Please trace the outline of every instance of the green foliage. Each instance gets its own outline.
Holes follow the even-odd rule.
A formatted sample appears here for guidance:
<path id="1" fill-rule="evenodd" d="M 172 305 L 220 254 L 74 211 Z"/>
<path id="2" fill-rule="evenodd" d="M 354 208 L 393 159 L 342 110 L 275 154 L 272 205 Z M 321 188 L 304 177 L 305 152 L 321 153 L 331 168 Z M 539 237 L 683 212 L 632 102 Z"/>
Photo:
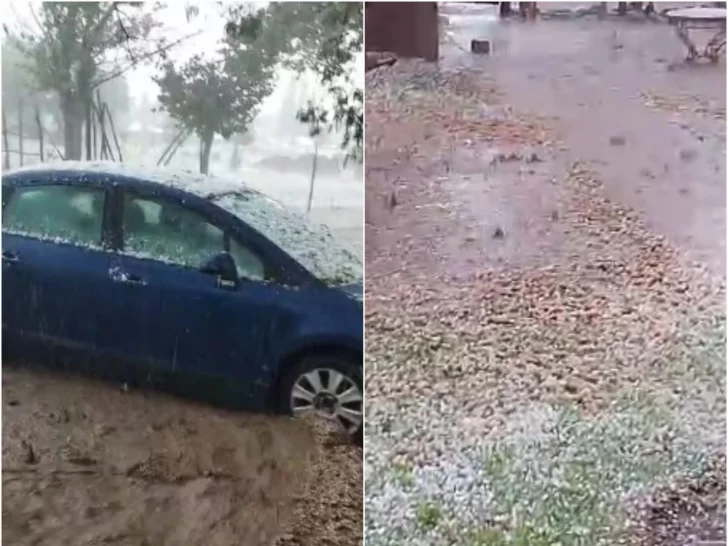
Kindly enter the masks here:
<path id="1" fill-rule="evenodd" d="M 268 21 L 268 12 L 264 8 L 247 12 L 241 19 L 241 33 L 227 35 L 220 42 L 217 59 L 206 59 L 201 55 L 196 55 L 179 68 L 169 60 L 160 65 L 160 74 L 154 79 L 161 89 L 158 99 L 162 109 L 180 125 L 195 132 L 201 138 L 200 172 L 208 173 L 210 152 L 216 133 L 226 139 L 247 133 L 264 99 L 272 93 L 281 51 L 261 40 L 262 30 Z"/>
<path id="2" fill-rule="evenodd" d="M 184 126 L 194 130 L 200 137 L 218 134 L 227 139 L 238 133 L 245 133 L 254 118 L 261 103 L 272 92 L 278 58 L 277 52 L 259 47 L 252 41 L 227 39 L 223 40 L 219 50 L 220 60 L 207 60 L 197 54 L 181 67 L 176 67 L 170 60 L 162 65 L 161 74 L 154 79 L 160 87 L 159 101 L 162 107 L 174 119 Z M 260 13 L 256 12 L 251 18 L 259 17 Z"/>
<path id="3" fill-rule="evenodd" d="M 416 510 L 416 515 L 415 515 L 418 525 L 425 529 L 434 529 L 438 525 L 442 518 L 442 513 L 439 507 L 431 503 L 427 502 L 419 505 Z"/>
<path id="4" fill-rule="evenodd" d="M 37 128 L 34 119 L 37 107 L 43 115 L 55 115 L 58 108 L 58 100 L 52 93 L 39 91 L 37 83 L 29 71 L 30 60 L 24 52 L 23 45 L 18 43 L 18 38 L 14 36 L 6 36 L 2 44 L 2 89 L 3 109 L 5 113 L 9 131 L 14 132 L 20 115 L 27 135 L 37 137 L 35 132 Z"/>
<path id="5" fill-rule="evenodd" d="M 16 119 L 21 107 L 24 126 L 31 131 L 36 130 L 35 117 L 36 108 L 40 113 L 43 120 L 48 120 L 48 124 L 44 124 L 45 129 L 57 129 L 61 127 L 60 104 L 58 93 L 53 90 L 43 90 L 35 75 L 33 58 L 27 53 L 29 49 L 28 44 L 24 44 L 18 36 L 8 34 L 2 42 L 2 96 L 6 113 L 9 117 L 9 123 L 13 124 L 12 120 Z M 100 85 L 102 100 L 106 102 L 115 120 L 117 128 L 123 128 L 130 105 L 129 86 L 124 76 L 119 76 Z"/>
<path id="6" fill-rule="evenodd" d="M 707 467 L 708 462 L 700 448 L 684 438 L 675 424 L 669 411 L 658 407 L 651 398 L 629 397 L 614 404 L 608 414 L 589 420 L 573 407 L 562 407 L 549 431 L 541 436 L 497 443 L 490 446 L 485 457 L 483 469 L 493 495 L 493 507 L 497 512 L 497 519 L 504 527 L 471 530 L 470 543 L 475 544 L 546 546 L 557 543 L 567 546 L 608 544 L 623 526 L 622 496 L 649 490 L 663 480 L 674 475 L 697 476 Z"/>
<path id="7" fill-rule="evenodd" d="M 69 2 L 45 2 L 38 9 L 31 7 L 35 28 L 21 28 L 16 37 L 27 62 L 28 77 L 32 79 L 39 92 L 51 92 L 58 101 L 64 129 L 64 153 L 66 159 L 80 159 L 82 154 L 82 127 L 95 91 L 103 84 L 116 78 L 148 54 L 148 49 L 152 43 L 148 39 L 150 32 L 157 26 L 151 13 L 140 13 L 141 3 Z"/>
<path id="8" fill-rule="evenodd" d="M 78 95 L 88 95 L 93 89 L 118 72 L 120 65 L 109 53 L 114 50 L 123 50 L 132 61 L 144 54 L 147 36 L 156 25 L 151 14 L 142 14 L 137 11 L 142 3 L 66 2 L 49 2 L 41 4 L 39 13 L 33 15 L 38 27 L 34 31 L 22 30 L 18 42 L 24 45 L 26 53 L 31 61 L 28 67 L 40 90 L 45 90 Z"/>
<path id="9" fill-rule="evenodd" d="M 395 463 L 392 467 L 392 471 L 394 479 L 404 488 L 409 488 L 415 486 L 415 480 L 412 469 L 409 465 L 405 464 L 397 464 Z"/>
<path id="10" fill-rule="evenodd" d="M 318 135 L 324 128 L 343 130 L 343 146 L 352 158 L 362 160 L 363 132 L 363 91 L 351 82 L 351 72 L 360 68 L 353 64 L 356 56 L 363 48 L 363 11 L 362 2 L 271 2 L 267 9 L 268 16 L 262 21 L 239 18 L 233 9 L 232 15 L 238 23 L 229 23 L 226 30 L 229 36 L 236 36 L 243 40 L 255 39 L 261 42 L 265 47 L 278 50 L 283 64 L 299 71 L 308 69 L 316 73 L 322 86 L 327 90 L 331 104 L 310 104 L 298 114 L 298 119 L 309 125 L 312 136 Z"/>
<path id="11" fill-rule="evenodd" d="M 18 98 L 25 97 L 30 93 L 36 91 L 37 85 L 29 73 L 30 64 L 30 60 L 24 52 L 25 48 L 17 36 L 9 35 L 3 39 L 2 46 L 2 89 L 4 101 L 12 102 L 16 102 Z"/>

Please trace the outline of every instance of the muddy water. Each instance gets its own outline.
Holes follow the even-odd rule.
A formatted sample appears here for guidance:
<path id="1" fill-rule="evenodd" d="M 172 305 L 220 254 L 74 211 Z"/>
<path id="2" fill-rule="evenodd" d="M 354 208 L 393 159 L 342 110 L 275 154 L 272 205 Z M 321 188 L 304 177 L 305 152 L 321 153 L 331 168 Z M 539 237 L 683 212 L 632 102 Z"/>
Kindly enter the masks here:
<path id="1" fill-rule="evenodd" d="M 443 12 L 449 16 L 441 51 L 443 67 L 451 71 L 459 66 L 480 71 L 495 80 L 512 109 L 553 119 L 559 131 L 559 148 L 544 153 L 545 164 L 535 166 L 504 165 L 477 178 L 466 174 L 456 186 L 455 196 L 467 205 L 475 229 L 492 230 L 491 224 L 499 223 L 511 233 L 510 244 L 486 243 L 488 256 L 519 262 L 530 253 L 534 236 L 556 253 L 558 236 L 543 219 L 558 212 L 558 190 L 551 182 L 563 177 L 568 166 L 579 161 L 598 175 L 609 198 L 638 212 L 647 226 L 684 250 L 687 257 L 708 265 L 717 276 L 725 272 L 725 63 L 688 66 L 682 61 L 686 52 L 668 25 L 648 21 L 582 18 L 525 23 L 518 21 L 498 22 L 489 6 L 443 6 Z M 491 56 L 474 56 L 465 50 L 473 37 L 492 39 L 494 51 Z M 468 159 L 461 159 L 461 168 L 468 168 Z M 481 150 L 481 158 L 493 150 Z"/>
<path id="2" fill-rule="evenodd" d="M 19 545 L 153 544 L 158 545 L 206 544 L 212 546 L 231 546 L 241 544 L 269 544 L 295 522 L 296 500 L 304 495 L 310 466 L 316 462 L 313 434 L 302 423 L 289 419 L 245 415 L 219 411 L 155 394 L 122 390 L 103 383 L 64 376 L 4 368 L 2 392 L 3 535 L 8 543 Z"/>

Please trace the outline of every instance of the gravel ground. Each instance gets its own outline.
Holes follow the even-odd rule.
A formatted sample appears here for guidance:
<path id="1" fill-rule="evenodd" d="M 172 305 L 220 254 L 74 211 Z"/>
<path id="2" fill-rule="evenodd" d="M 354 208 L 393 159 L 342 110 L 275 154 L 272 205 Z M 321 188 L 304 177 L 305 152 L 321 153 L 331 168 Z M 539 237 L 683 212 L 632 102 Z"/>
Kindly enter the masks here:
<path id="1" fill-rule="evenodd" d="M 592 28 L 563 21 L 511 26 L 500 38 L 510 45 L 509 53 L 479 61 L 455 46 L 464 32 L 452 18 L 439 67 L 408 60 L 367 74 L 366 120 L 367 408 L 365 469 L 367 545 L 454 544 L 582 545 L 626 543 L 647 544 L 643 528 L 670 545 L 684 535 L 723 539 L 724 489 L 704 522 L 677 509 L 672 526 L 650 517 L 646 506 L 662 506 L 660 497 L 700 478 L 720 484 L 725 446 L 725 311 L 724 306 L 725 162 L 725 94 L 703 110 L 677 91 L 691 75 L 658 65 L 660 77 L 638 69 L 663 42 L 612 22 L 592 22 Z M 641 88 L 677 96 L 683 125 L 703 132 L 694 147 L 706 158 L 698 169 L 672 150 L 673 125 L 674 117 L 636 92 Z M 597 80 L 573 76 L 566 101 L 553 78 L 581 73 L 589 63 L 616 89 L 596 100 Z M 639 57 L 611 58 L 613 30 L 640 42 Z M 645 175 L 641 157 L 672 168 L 660 177 Z M 677 180 L 688 172 L 695 177 L 688 192 L 680 192 Z"/>
<path id="2" fill-rule="evenodd" d="M 317 423 L 307 423 L 285 418 L 227 412 L 145 391 L 124 391 L 111 384 L 42 372 L 5 367 L 2 380 L 3 422 L 2 460 L 3 470 L 3 537 L 16 545 L 202 545 L 352 545 L 361 544 L 361 451 Z M 324 488 L 320 476 L 327 476 Z"/>

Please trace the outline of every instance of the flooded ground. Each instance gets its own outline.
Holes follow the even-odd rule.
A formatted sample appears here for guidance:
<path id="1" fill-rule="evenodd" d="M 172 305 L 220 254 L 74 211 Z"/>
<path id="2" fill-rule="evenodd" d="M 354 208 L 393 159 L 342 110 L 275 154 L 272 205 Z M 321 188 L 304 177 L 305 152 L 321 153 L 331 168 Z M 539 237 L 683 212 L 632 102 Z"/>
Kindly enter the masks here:
<path id="1" fill-rule="evenodd" d="M 350 496 L 357 480 L 361 482 L 360 457 L 352 447 L 310 424 L 294 420 L 221 411 L 150 392 L 125 391 L 112 384 L 7 367 L 3 371 L 3 532 L 5 539 L 17 545 L 164 544 L 208 544 L 212 545 L 267 544 L 307 545 L 330 539 L 332 544 L 358 544 L 361 509 Z M 333 477 L 322 492 L 318 477 L 322 472 Z"/>
<path id="2" fill-rule="evenodd" d="M 560 188 L 552 184 L 576 163 L 597 173 L 609 199 L 639 211 L 643 221 L 686 251 L 686 256 L 710 266 L 717 276 L 725 270 L 725 64 L 686 66 L 684 48 L 667 24 L 584 17 L 524 23 L 517 20 L 499 24 L 491 6 L 447 4 L 440 10 L 450 23 L 442 28 L 440 80 L 450 78 L 460 69 L 479 73 L 467 80 L 471 97 L 477 93 L 481 104 L 460 117 L 458 131 L 462 136 L 447 157 L 399 166 L 400 170 L 374 203 L 369 217 L 380 216 L 379 226 L 391 220 L 381 211 L 389 190 L 401 193 L 400 211 L 407 205 L 414 178 L 427 180 L 428 191 L 443 185 L 458 205 L 468 227 L 440 250 L 455 262 L 452 269 L 462 275 L 462 262 L 510 263 L 554 259 L 554 254 L 566 251 L 560 224 L 551 220 L 565 200 Z M 476 57 L 467 52 L 471 38 L 492 39 L 494 55 Z M 442 142 L 425 134 L 416 150 L 435 149 Z M 379 249 L 393 246 L 377 242 L 382 230 L 372 228 L 370 241 Z M 385 156 L 369 163 L 374 173 L 379 173 Z M 419 81 L 408 85 L 419 94 L 429 85 Z M 477 137 L 467 138 L 468 124 L 479 127 Z M 500 227 L 509 237 L 489 237 Z M 478 249 L 472 258 L 463 246 Z M 372 133 L 387 131 L 382 127 L 372 127 Z M 563 258 L 570 260 L 574 253 L 569 250 Z M 425 69 L 419 80 L 430 77 Z"/>
<path id="3" fill-rule="evenodd" d="M 551 118 L 561 135 L 557 159 L 580 162 L 597 173 L 604 186 L 608 198 L 640 212 L 648 227 L 687 251 L 690 258 L 709 264 L 717 276 L 725 271 L 725 64 L 688 66 L 680 62 L 686 51 L 670 27 L 655 23 L 622 24 L 610 21 L 567 21 L 532 26 L 526 32 L 513 26 L 506 27 L 499 39 L 508 44 L 501 56 L 497 51 L 492 60 L 501 87 L 513 108 Z"/>
<path id="4" fill-rule="evenodd" d="M 488 5 L 441 4 L 441 59 L 438 65 L 406 60 L 367 75 L 366 240 L 367 288 L 367 538 L 373 544 L 505 544 L 514 537 L 526 544 L 612 544 L 626 524 L 627 497 L 673 515 L 669 522 L 643 518 L 645 533 L 627 534 L 627 543 L 648 544 L 657 535 L 661 544 L 683 544 L 695 540 L 724 540 L 725 488 L 718 487 L 688 504 L 675 488 L 703 474 L 720 485 L 725 451 L 725 63 L 686 65 L 684 48 L 667 23 L 634 15 L 625 18 L 544 14 L 538 22 L 499 21 Z M 472 55 L 468 50 L 471 38 L 491 40 L 493 55 Z M 542 3 L 544 11 L 564 7 Z M 557 507 L 579 505 L 567 513 Z"/>

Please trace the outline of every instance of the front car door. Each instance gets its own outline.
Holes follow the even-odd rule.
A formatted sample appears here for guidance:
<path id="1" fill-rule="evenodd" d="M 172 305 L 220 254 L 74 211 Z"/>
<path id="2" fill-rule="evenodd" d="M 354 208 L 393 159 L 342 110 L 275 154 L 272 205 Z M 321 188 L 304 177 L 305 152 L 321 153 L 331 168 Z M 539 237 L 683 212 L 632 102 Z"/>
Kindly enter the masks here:
<path id="1" fill-rule="evenodd" d="M 234 390 L 243 398 L 259 399 L 255 395 L 268 386 L 261 383 L 261 362 L 265 361 L 267 335 L 277 314 L 277 287 L 266 282 L 266 276 L 272 269 L 259 254 L 232 238 L 227 227 L 190 203 L 174 197 L 140 189 L 125 189 L 122 198 L 122 247 L 111 267 L 121 279 L 131 279 L 132 283 L 119 281 L 120 292 L 116 302 L 118 316 L 133 319 L 135 306 L 145 305 L 146 316 L 135 330 L 135 339 L 126 338 L 127 347 L 138 356 L 170 371 L 179 372 L 193 378 L 219 380 L 237 378 L 241 380 Z M 241 279 L 239 286 L 224 286 L 215 276 L 201 272 L 201 268 L 210 258 L 224 251 L 230 252 L 236 262 Z M 241 405 L 251 405 L 245 400 L 240 400 Z"/>
<path id="2" fill-rule="evenodd" d="M 56 183 L 3 186 L 2 251 L 3 296 L 3 330 L 13 338 L 86 350 L 94 347 L 96 313 L 105 303 L 110 255 L 104 235 L 108 217 L 105 204 L 107 192 L 102 186 Z"/>

